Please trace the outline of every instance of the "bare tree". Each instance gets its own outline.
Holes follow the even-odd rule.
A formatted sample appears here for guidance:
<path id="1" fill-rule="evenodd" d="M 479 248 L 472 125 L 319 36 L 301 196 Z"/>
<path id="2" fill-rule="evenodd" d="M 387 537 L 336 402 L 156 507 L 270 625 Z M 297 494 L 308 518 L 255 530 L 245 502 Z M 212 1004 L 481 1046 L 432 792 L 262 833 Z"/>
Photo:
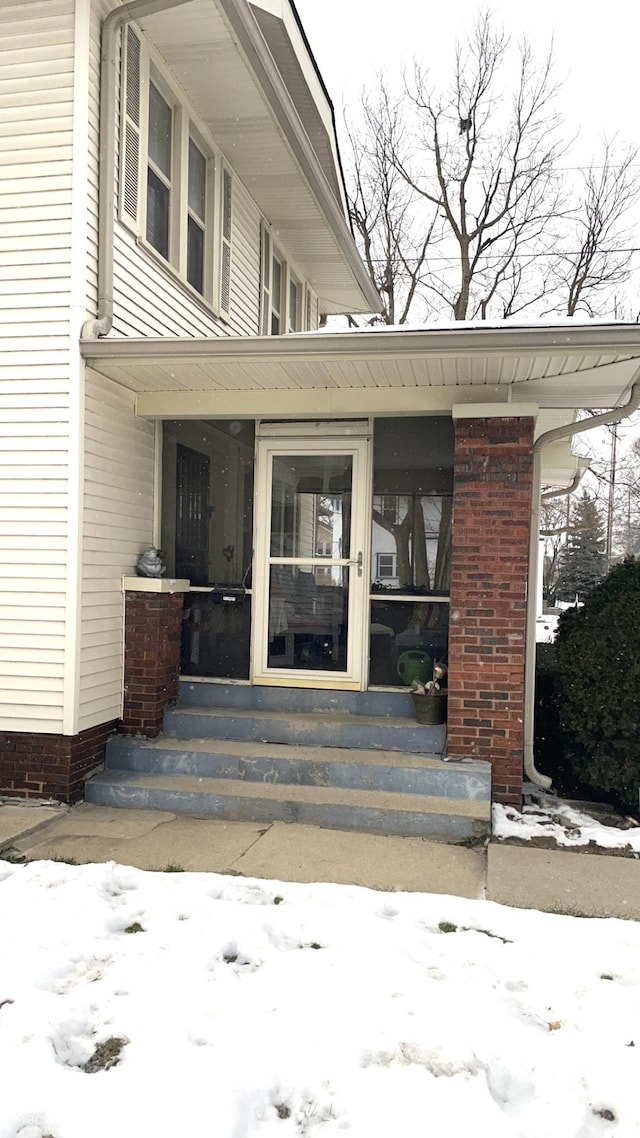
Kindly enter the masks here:
<path id="1" fill-rule="evenodd" d="M 486 7 L 479 15 L 465 44 L 457 44 L 453 82 L 445 94 L 435 93 L 422 66 L 416 64 L 406 93 L 416 121 L 416 144 L 408 160 L 396 154 L 396 164 L 414 191 L 436 208 L 443 223 L 442 250 L 451 254 L 453 265 L 431 279 L 428 287 L 446 304 L 455 319 L 486 318 L 490 311 L 514 313 L 517 296 L 522 296 L 522 256 L 550 252 L 558 236 L 554 223 L 563 210 L 556 165 L 565 148 L 558 134 L 560 119 L 555 107 L 558 86 L 553 77 L 553 51 L 538 63 L 527 40 L 519 45 L 517 79 L 511 95 L 503 91 L 502 76 L 511 42 L 494 24 L 493 12 Z"/>
<path id="2" fill-rule="evenodd" d="M 394 157 L 404 152 L 406 131 L 405 118 L 401 102 L 391 96 L 384 77 L 379 75 L 376 95 L 363 93 L 357 132 L 353 126 L 348 128 L 352 160 L 352 176 L 348 194 L 350 215 L 370 277 L 381 297 L 383 305 L 382 320 L 389 325 L 405 323 L 424 277 L 427 252 L 433 235 L 436 218 L 435 209 L 417 223 L 415 195 L 398 170 Z"/>
<path id="3" fill-rule="evenodd" d="M 603 307 L 610 309 L 612 294 L 614 302 L 619 303 L 616 290 L 629 279 L 631 268 L 631 252 L 627 216 L 640 197 L 640 188 L 635 169 L 639 151 L 633 147 L 618 151 L 614 143 L 604 138 L 602 155 L 583 172 L 581 190 L 565 239 L 569 252 L 558 254 L 554 269 L 563 298 L 562 310 L 572 317 L 580 310 L 591 316 L 601 314 Z"/>
<path id="4" fill-rule="evenodd" d="M 403 93 L 395 95 L 389 78 L 379 78 L 375 89 L 362 95 L 360 120 L 351 122 L 352 175 L 350 205 L 353 224 L 370 276 L 383 298 L 385 323 L 402 323 L 416 315 L 447 314 L 457 320 L 516 317 L 526 311 L 541 317 L 552 312 L 610 314 L 617 319 L 640 319 L 623 292 L 631 271 L 630 209 L 640 200 L 640 179 L 633 179 L 639 151 L 604 139 L 602 155 L 570 182 L 560 162 L 570 147 L 561 138 L 553 50 L 537 60 L 526 38 L 516 48 L 497 24 L 491 8 L 482 8 L 465 42 L 456 46 L 450 86 L 437 91 L 420 62 L 405 79 Z"/>
<path id="5" fill-rule="evenodd" d="M 543 592 L 546 604 L 555 596 L 559 570 L 559 560 L 561 551 L 567 540 L 567 533 L 570 527 L 570 496 L 541 501 L 541 521 L 540 536 L 544 538 L 543 573 Z"/>

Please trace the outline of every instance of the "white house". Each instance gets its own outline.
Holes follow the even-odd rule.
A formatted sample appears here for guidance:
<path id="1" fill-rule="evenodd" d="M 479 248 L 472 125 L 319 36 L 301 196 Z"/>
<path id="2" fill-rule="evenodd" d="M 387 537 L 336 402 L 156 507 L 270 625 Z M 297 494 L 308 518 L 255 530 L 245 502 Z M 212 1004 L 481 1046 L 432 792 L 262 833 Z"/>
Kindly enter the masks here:
<path id="1" fill-rule="evenodd" d="M 2 136 L 0 431 L 0 793 L 81 797 L 86 776 L 103 762 L 106 739 L 118 728 L 155 735 L 181 675 L 201 684 L 230 680 L 258 689 L 361 692 L 399 687 L 398 658 L 411 649 L 449 660 L 448 755 L 491 763 L 495 797 L 519 802 L 532 712 L 524 681 L 536 624 L 526 627 L 540 462 L 547 482 L 568 482 L 576 464 L 570 453 L 571 423 L 579 406 L 623 408 L 640 366 L 640 328 L 596 325 L 321 332 L 324 314 L 375 312 L 379 305 L 350 233 L 331 104 L 291 0 L 5 0 L 0 13 L 0 128 Z M 168 566 L 163 584 L 135 580 L 137 557 L 148 544 L 162 548 Z M 154 646 L 145 640 L 145 621 L 156 621 Z"/>

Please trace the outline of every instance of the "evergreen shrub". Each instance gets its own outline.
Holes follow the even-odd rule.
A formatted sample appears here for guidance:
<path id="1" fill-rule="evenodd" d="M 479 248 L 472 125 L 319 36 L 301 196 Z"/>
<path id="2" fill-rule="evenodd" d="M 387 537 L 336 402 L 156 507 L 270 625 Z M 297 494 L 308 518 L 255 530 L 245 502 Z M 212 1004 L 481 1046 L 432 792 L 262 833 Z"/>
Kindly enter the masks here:
<path id="1" fill-rule="evenodd" d="M 612 569 L 587 597 L 582 608 L 569 610 L 561 617 L 555 648 L 557 690 L 563 731 L 566 737 L 565 752 L 576 780 L 598 792 L 604 792 L 624 809 L 637 813 L 640 782 L 640 561 L 630 558 Z"/>
<path id="2" fill-rule="evenodd" d="M 535 740 L 534 745 L 536 766 L 541 772 L 550 776 L 557 789 L 566 789 L 567 782 L 564 755 L 566 744 L 562 723 L 559 689 L 559 672 L 556 657 L 556 648 L 554 643 L 538 643 L 536 647 L 535 720 Z"/>

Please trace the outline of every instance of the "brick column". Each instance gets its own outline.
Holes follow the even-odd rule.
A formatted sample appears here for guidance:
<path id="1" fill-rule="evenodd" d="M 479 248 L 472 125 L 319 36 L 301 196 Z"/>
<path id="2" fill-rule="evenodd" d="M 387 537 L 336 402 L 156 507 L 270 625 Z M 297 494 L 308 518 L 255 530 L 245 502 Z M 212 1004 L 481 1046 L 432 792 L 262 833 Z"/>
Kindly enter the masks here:
<path id="1" fill-rule="evenodd" d="M 524 734 L 524 680 L 529 539 L 532 481 L 532 457 L 534 413 L 527 404 L 517 416 L 515 404 L 508 406 L 509 416 L 468 417 L 472 408 L 455 408 L 456 426 L 449 651 L 448 750 L 451 757 L 471 757 L 492 762 L 493 800 L 520 805 L 522 798 Z"/>
<path id="2" fill-rule="evenodd" d="M 122 733 L 155 737 L 161 732 L 164 712 L 167 706 L 177 698 L 180 667 L 181 634 L 184 590 L 173 592 L 136 591 L 134 586 L 125 593 L 125 635 L 124 702 L 123 716 L 119 729 Z M 167 582 L 156 582 L 163 586 Z"/>

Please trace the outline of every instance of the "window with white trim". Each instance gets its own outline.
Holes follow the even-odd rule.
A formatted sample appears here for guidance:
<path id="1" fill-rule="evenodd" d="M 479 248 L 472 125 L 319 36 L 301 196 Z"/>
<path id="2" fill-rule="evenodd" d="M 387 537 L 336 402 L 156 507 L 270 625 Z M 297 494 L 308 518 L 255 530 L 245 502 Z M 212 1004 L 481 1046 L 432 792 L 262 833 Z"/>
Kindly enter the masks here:
<path id="1" fill-rule="evenodd" d="M 187 103 L 132 25 L 128 25 L 123 40 L 120 169 L 120 218 L 192 288 L 222 314 L 229 314 L 231 285 L 232 177 Z"/>
<path id="2" fill-rule="evenodd" d="M 265 335 L 276 335 L 311 329 L 312 294 L 308 285 L 304 285 L 289 265 L 281 252 L 274 244 L 270 228 L 266 223 L 262 223 L 260 237 L 260 334 Z"/>
<path id="3" fill-rule="evenodd" d="M 287 327 L 288 332 L 296 332 L 301 330 L 302 326 L 302 286 L 295 276 L 291 273 L 289 276 L 289 295 Z"/>
<path id="4" fill-rule="evenodd" d="M 376 579 L 395 579 L 397 576 L 397 554 L 393 553 L 376 553 L 376 571 L 375 575 Z"/>

